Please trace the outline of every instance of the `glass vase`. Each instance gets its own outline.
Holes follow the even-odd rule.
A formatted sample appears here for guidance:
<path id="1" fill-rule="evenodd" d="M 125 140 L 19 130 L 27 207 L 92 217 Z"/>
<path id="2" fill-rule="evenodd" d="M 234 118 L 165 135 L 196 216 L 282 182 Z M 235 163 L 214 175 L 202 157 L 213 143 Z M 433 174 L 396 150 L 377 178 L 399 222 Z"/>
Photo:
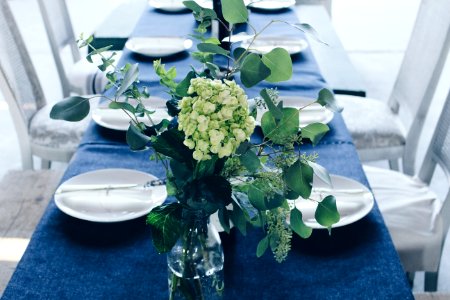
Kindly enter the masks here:
<path id="1" fill-rule="evenodd" d="M 167 256 L 168 266 L 169 299 L 188 299 L 197 300 L 222 299 L 222 294 L 224 287 L 223 269 L 224 261 L 223 251 L 219 234 L 215 226 L 209 223 L 208 218 L 196 218 L 189 221 L 178 241 Z"/>

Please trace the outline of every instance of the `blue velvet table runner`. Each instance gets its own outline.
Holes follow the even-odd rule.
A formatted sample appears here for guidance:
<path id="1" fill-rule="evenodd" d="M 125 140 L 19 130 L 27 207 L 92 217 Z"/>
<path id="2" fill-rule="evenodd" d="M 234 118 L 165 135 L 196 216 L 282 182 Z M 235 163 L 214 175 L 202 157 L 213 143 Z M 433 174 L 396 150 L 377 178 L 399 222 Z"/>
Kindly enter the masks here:
<path id="1" fill-rule="evenodd" d="M 412 299 L 412 295 L 388 232 L 379 211 L 376 206 L 365 218 L 353 224 L 332 230 L 331 236 L 324 230 L 315 230 L 310 239 L 293 238 L 292 250 L 284 263 L 278 264 L 268 252 L 262 258 L 256 258 L 256 245 L 262 237 L 262 230 L 251 230 L 245 238 L 234 229 L 229 235 L 221 233 L 225 254 L 225 299 Z M 96 223 L 75 219 L 59 211 L 52 200 L 41 220 L 19 265 L 3 295 L 3 299 L 164 299 L 168 297 L 166 256 L 157 254 L 151 243 L 151 234 L 144 217 L 130 221 L 110 224 Z M 151 151 L 131 152 L 124 141 L 125 134 L 102 128 L 92 123 L 65 174 L 62 181 L 88 171 L 105 168 L 127 168 L 149 172 L 159 177 L 165 177 L 163 168 L 149 159 Z M 319 155 L 318 162 L 326 167 L 331 173 L 349 177 L 369 186 L 366 179 L 351 139 L 340 115 L 336 114 L 334 120 L 330 124 L 331 130 L 318 146 L 302 145 L 303 150 L 309 152 L 316 151 Z M 318 90 L 326 85 L 321 76 L 311 52 L 307 50 L 294 57 L 294 80 L 277 85 L 281 95 L 296 95 L 316 97 Z M 185 35 L 195 29 L 195 22 L 190 14 L 162 14 L 150 9 L 143 14 L 133 36 L 168 35 Z M 158 84 L 158 80 L 148 60 L 124 50 L 122 62 L 139 62 L 143 84 L 148 85 L 153 96 L 164 96 L 164 91 Z M 252 13 L 250 17 L 252 24 L 259 26 L 273 19 L 296 21 L 295 15 L 290 9 L 276 14 L 264 14 Z M 167 66 L 176 66 L 181 77 L 195 63 L 189 56 L 182 54 L 165 60 Z M 276 26 L 270 33 L 302 34 L 290 28 Z M 249 97 L 255 96 L 259 89 L 249 89 Z"/>

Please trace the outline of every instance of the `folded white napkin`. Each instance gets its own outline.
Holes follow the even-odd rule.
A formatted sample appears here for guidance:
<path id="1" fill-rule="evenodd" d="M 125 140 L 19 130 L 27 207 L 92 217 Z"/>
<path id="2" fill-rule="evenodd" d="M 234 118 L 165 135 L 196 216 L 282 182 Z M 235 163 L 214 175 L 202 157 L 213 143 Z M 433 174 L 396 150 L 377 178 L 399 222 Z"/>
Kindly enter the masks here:
<path id="1" fill-rule="evenodd" d="M 107 190 L 84 191 L 66 192 L 58 195 L 58 200 L 67 207 L 80 212 L 96 213 L 111 212 L 115 213 L 141 211 L 148 208 L 154 204 L 152 197 L 152 190 L 135 189 L 130 190 L 113 190 L 105 191 Z"/>

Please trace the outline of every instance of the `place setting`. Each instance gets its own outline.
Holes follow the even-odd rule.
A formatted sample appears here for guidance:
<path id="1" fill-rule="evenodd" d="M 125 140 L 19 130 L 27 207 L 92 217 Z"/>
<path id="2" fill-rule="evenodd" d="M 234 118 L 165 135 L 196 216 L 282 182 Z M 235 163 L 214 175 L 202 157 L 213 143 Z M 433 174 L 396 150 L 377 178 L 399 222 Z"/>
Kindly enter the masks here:
<path id="1" fill-rule="evenodd" d="M 73 177 L 62 183 L 55 192 L 54 199 L 56 206 L 64 213 L 75 218 L 88 221 L 107 223 L 131 220 L 146 215 L 155 207 L 162 204 L 166 200 L 167 196 L 165 181 L 160 179 L 149 173 L 139 171 L 130 169 L 103 169 L 87 172 Z"/>
<path id="2" fill-rule="evenodd" d="M 109 101 L 101 104 L 92 111 L 92 118 L 95 123 L 101 127 L 119 131 L 127 131 L 130 124 L 130 117 L 121 109 L 113 109 L 109 107 Z M 138 117 L 138 120 L 149 126 L 160 123 L 164 119 L 170 120 L 171 118 L 168 113 L 166 105 L 166 100 L 162 98 L 153 96 L 142 100 L 142 102 L 147 108 L 153 112 L 151 115 L 151 120 L 146 116 Z M 131 104 L 136 104 L 137 101 L 129 100 Z"/>
<path id="3" fill-rule="evenodd" d="M 125 44 L 125 48 L 127 49 L 137 56 L 144 58 L 168 58 L 183 54 L 190 49 L 193 45 L 193 40 L 184 37 L 170 36 L 147 36 L 145 37 L 131 37 Z"/>
<path id="4" fill-rule="evenodd" d="M 148 2 L 149 6 L 153 8 L 158 11 L 165 13 L 185 13 L 189 12 L 189 10 L 183 3 L 184 0 L 149 0 Z M 195 0 L 195 2 L 199 5 L 203 7 L 212 9 L 212 0 Z"/>

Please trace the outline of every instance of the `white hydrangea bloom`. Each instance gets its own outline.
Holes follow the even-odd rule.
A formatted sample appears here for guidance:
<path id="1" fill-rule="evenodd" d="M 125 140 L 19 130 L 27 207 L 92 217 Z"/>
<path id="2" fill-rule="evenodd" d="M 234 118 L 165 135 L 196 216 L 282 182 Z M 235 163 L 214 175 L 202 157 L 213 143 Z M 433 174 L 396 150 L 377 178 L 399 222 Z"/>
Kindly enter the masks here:
<path id="1" fill-rule="evenodd" d="M 180 111 L 178 119 L 179 124 L 178 129 L 185 132 L 185 139 L 184 144 L 189 148 L 194 150 L 193 158 L 198 161 L 211 159 L 211 154 L 217 154 L 220 158 L 228 156 L 234 153 L 241 142 L 248 140 L 255 127 L 254 120 L 249 114 L 247 102 L 247 97 L 242 89 L 233 81 L 224 80 L 225 82 L 203 78 L 195 78 L 191 80 L 188 92 L 191 96 L 183 98 L 179 103 Z"/>

